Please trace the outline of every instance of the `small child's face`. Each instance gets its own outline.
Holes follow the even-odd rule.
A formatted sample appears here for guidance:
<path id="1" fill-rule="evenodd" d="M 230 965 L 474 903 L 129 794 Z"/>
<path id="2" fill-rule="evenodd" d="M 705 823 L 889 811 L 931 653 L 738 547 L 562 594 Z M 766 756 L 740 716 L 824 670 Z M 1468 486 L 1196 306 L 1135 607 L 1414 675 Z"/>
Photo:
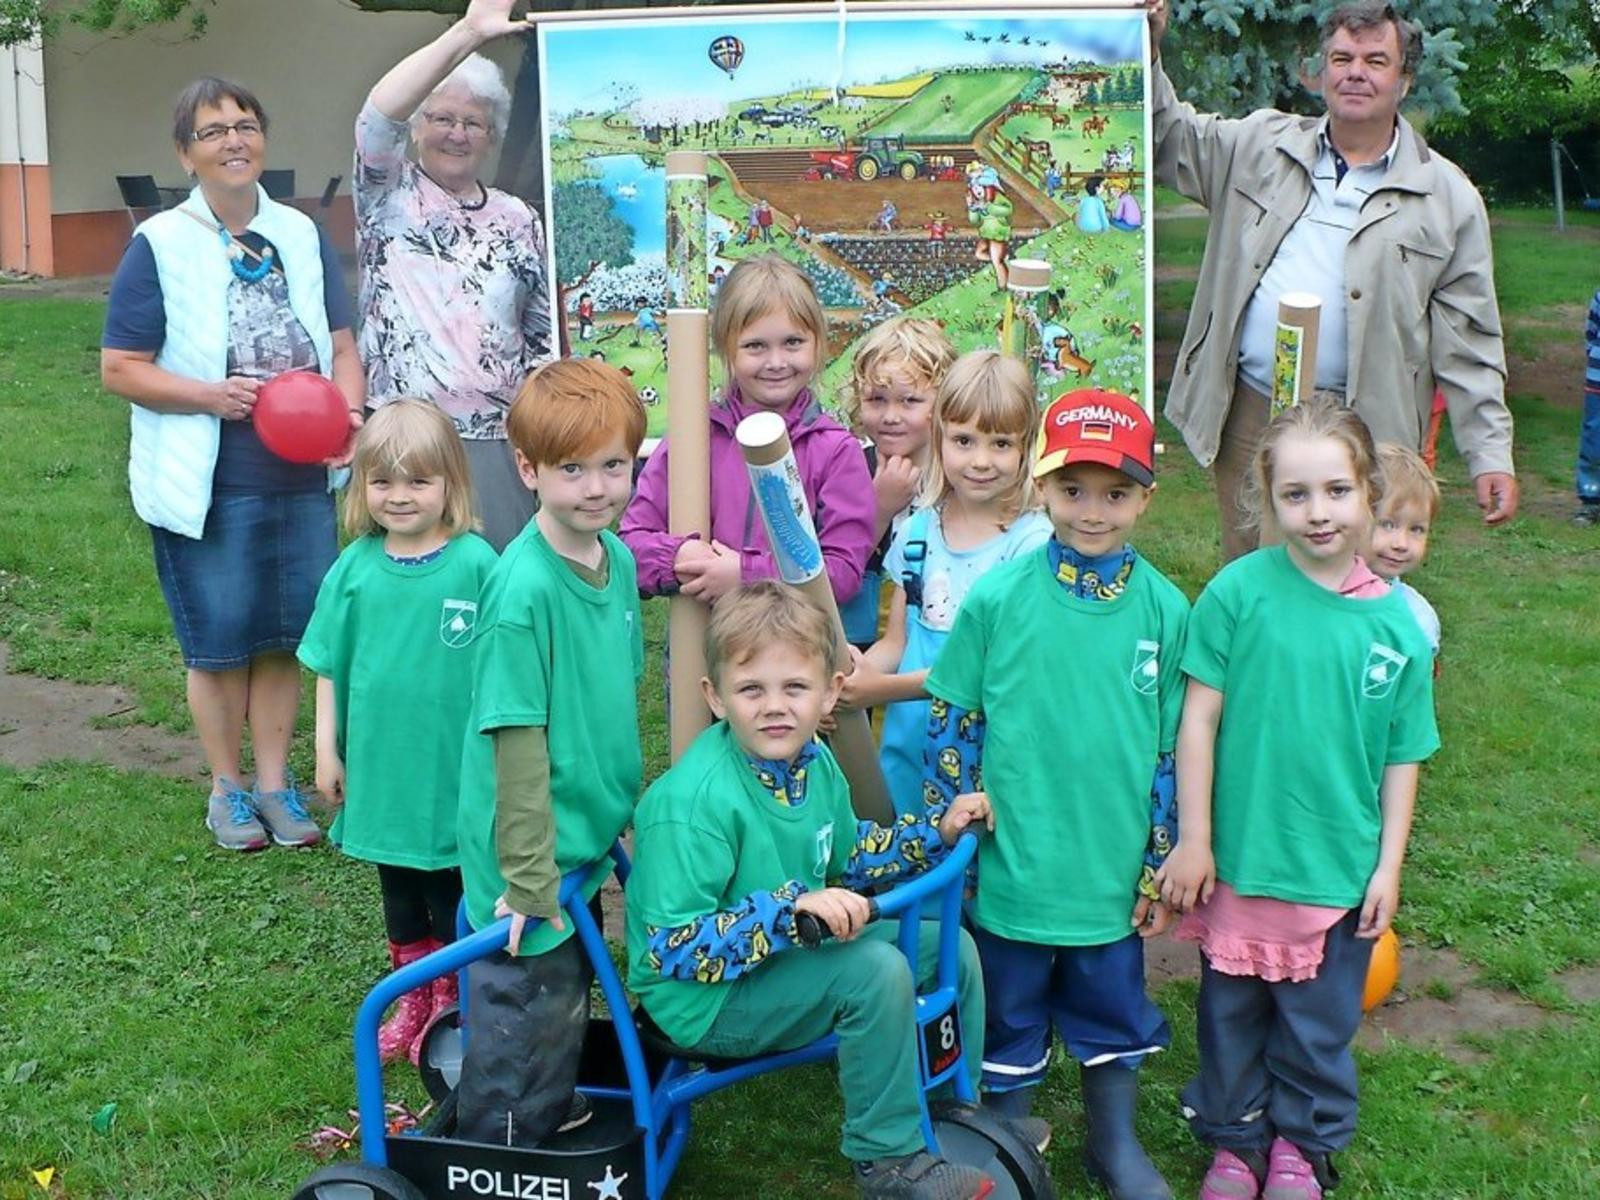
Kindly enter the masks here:
<path id="1" fill-rule="evenodd" d="M 708 704 L 719 719 L 726 719 L 741 748 L 756 758 L 790 762 L 815 736 L 821 719 L 835 707 L 843 676 L 830 670 L 817 650 L 786 644 L 775 644 L 763 647 L 739 662 L 722 664 L 717 684 L 706 678 L 701 682 Z"/>
<path id="2" fill-rule="evenodd" d="M 1042 482 L 1042 490 L 1048 514 L 1058 540 L 1086 557 L 1098 557 L 1120 551 L 1140 516 L 1144 513 L 1154 489 L 1137 483 L 1119 470 L 1096 463 L 1069 464 L 1049 473 Z"/>
<path id="3" fill-rule="evenodd" d="M 763 409 L 781 412 L 787 409 L 810 381 L 817 368 L 818 347 L 815 335 L 786 312 L 778 308 L 749 323 L 737 337 L 729 370 L 745 402 Z"/>
<path id="4" fill-rule="evenodd" d="M 441 474 L 423 475 L 400 470 L 381 469 L 370 472 L 365 485 L 366 503 L 374 521 L 391 535 L 402 540 L 419 541 L 429 538 L 441 523 L 446 505 L 447 491 L 445 476 Z"/>
<path id="5" fill-rule="evenodd" d="M 1008 433 L 983 431 L 976 423 L 950 422 L 943 426 L 940 452 L 942 469 L 951 488 L 966 504 L 984 504 L 1001 500 L 1014 485 L 1024 467 L 1026 452 L 1020 438 Z"/>
<path id="6" fill-rule="evenodd" d="M 1369 494 L 1345 443 L 1335 437 L 1288 432 L 1279 441 L 1271 456 L 1270 500 L 1274 517 L 1290 551 L 1303 571 L 1321 565 L 1345 567 L 1366 541 L 1372 522 Z"/>
<path id="7" fill-rule="evenodd" d="M 520 449 L 515 454 L 518 471 L 525 485 L 539 494 L 541 512 L 549 519 L 579 538 L 596 536 L 619 516 L 631 494 L 633 460 L 619 433 L 592 452 L 555 464 L 532 465 Z"/>
<path id="8" fill-rule="evenodd" d="M 861 399 L 861 426 L 876 446 L 880 456 L 896 456 L 920 459 L 928 446 L 935 389 L 931 381 L 900 364 L 881 367 L 873 386 Z"/>
<path id="9" fill-rule="evenodd" d="M 1386 578 L 1396 579 L 1420 565 L 1425 558 L 1430 530 L 1430 519 L 1427 507 L 1417 500 L 1398 503 L 1380 503 L 1369 543 L 1369 567 Z"/>

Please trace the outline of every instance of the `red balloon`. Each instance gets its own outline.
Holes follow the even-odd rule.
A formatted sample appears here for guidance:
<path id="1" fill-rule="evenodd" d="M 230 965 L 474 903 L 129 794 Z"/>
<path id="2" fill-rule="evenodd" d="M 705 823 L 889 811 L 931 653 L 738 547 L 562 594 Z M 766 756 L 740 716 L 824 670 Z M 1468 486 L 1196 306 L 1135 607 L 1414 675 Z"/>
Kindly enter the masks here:
<path id="1" fill-rule="evenodd" d="M 296 370 L 277 375 L 259 388 L 251 418 L 263 444 L 273 453 L 289 462 L 300 464 L 318 463 L 339 453 L 345 445 L 351 432 L 348 408 L 342 394 L 327 377 L 310 370 Z"/>

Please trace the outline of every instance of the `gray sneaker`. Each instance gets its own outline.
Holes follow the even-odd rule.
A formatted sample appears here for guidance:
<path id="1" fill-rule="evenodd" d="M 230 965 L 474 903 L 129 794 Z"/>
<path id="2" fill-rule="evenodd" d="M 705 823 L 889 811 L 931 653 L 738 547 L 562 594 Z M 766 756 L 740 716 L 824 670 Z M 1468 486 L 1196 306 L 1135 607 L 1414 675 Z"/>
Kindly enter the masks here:
<path id="1" fill-rule="evenodd" d="M 298 847 L 310 846 L 322 840 L 322 831 L 309 815 L 291 776 L 284 790 L 254 793 L 252 799 L 261 822 L 271 834 L 272 840 L 281 846 Z"/>
<path id="2" fill-rule="evenodd" d="M 1583 501 L 1572 518 L 1572 524 L 1582 527 L 1592 527 L 1600 525 L 1600 502 Z"/>
<path id="3" fill-rule="evenodd" d="M 994 1181 L 980 1170 L 938 1158 L 923 1150 L 910 1155 L 855 1163 L 855 1172 L 862 1200 L 980 1200 L 994 1189 Z"/>
<path id="4" fill-rule="evenodd" d="M 220 794 L 214 793 L 209 798 L 206 825 L 213 834 L 218 846 L 230 851 L 251 851 L 263 849 L 269 845 L 268 834 L 258 818 L 249 793 L 231 780 L 219 779 L 216 784 L 225 790 Z"/>

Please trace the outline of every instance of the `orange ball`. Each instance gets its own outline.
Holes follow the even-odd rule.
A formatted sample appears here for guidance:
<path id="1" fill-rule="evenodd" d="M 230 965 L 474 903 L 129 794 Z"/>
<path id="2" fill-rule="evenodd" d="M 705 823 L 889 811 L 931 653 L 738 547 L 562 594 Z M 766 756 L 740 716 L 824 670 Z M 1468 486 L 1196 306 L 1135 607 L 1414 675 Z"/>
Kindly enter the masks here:
<path id="1" fill-rule="evenodd" d="M 1397 935 L 1391 927 L 1380 937 L 1374 946 L 1363 996 L 1363 1011 L 1368 1012 L 1380 1005 L 1391 993 L 1397 984 L 1400 972 L 1400 946 Z"/>

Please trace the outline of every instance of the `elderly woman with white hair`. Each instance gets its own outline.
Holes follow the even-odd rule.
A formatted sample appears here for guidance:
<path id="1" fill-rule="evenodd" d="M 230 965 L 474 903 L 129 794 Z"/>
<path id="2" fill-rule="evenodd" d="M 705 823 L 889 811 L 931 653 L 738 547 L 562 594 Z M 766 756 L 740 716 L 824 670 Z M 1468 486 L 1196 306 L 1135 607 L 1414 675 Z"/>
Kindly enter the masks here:
<path id="1" fill-rule="evenodd" d="M 519 533 L 534 510 L 534 499 L 520 481 L 506 441 L 505 415 L 528 371 L 552 356 L 544 229 L 538 216 L 522 199 L 480 183 L 479 170 L 504 135 L 511 98 L 497 66 L 475 51 L 496 38 L 532 28 L 509 15 L 514 0 L 472 0 L 463 17 L 432 42 L 403 59 L 373 87 L 356 122 L 354 188 L 360 263 L 360 352 L 366 368 L 371 407 L 408 395 L 432 401 L 452 418 L 466 445 L 485 535 L 498 551 Z M 407 137 L 417 149 L 415 163 L 406 158 Z"/>

